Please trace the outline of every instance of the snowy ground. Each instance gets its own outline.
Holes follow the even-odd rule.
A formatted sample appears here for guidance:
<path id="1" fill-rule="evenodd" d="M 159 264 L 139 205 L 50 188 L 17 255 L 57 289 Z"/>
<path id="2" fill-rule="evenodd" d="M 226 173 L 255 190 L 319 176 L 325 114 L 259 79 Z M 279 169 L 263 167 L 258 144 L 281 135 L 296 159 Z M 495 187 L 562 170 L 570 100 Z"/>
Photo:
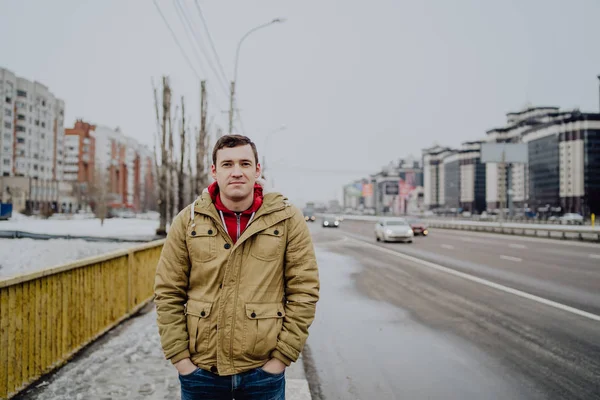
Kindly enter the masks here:
<path id="1" fill-rule="evenodd" d="M 13 275 L 27 273 L 77 260 L 139 245 L 141 243 L 90 242 L 80 239 L 55 239 L 45 240 L 23 239 L 0 239 L 0 279 Z M 16 213 L 9 221 L 0 221 L 0 230 L 12 231 L 16 230 L 33 233 L 103 237 L 138 238 L 142 237 L 153 238 L 159 221 L 153 219 L 133 218 L 114 218 L 105 220 L 102 227 L 98 219 L 49 219 L 45 220 Z"/>
<path id="2" fill-rule="evenodd" d="M 103 227 L 98 218 L 88 219 L 72 219 L 68 220 L 58 219 L 41 219 L 33 217 L 27 217 L 17 213 L 15 216 L 7 221 L 0 221 L 0 230 L 13 231 L 21 231 L 34 233 L 104 237 L 121 237 L 144 236 L 153 236 L 159 224 L 158 220 L 142 218 L 117 218 L 105 219 Z"/>
<path id="3" fill-rule="evenodd" d="M 23 239 L 0 239 L 0 279 L 15 275 L 33 272 L 38 270 L 60 265 L 73 261 L 139 245 L 141 243 L 126 242 L 122 243 L 110 242 L 89 242 L 79 239 L 57 239 L 45 240 Z"/>

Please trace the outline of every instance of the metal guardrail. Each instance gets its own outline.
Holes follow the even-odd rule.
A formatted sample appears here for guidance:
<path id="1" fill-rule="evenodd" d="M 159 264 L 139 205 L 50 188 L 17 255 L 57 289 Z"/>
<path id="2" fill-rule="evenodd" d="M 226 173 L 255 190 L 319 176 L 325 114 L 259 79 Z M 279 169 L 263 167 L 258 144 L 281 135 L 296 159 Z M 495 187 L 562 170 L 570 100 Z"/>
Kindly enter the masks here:
<path id="1" fill-rule="evenodd" d="M 32 232 L 7 230 L 0 230 L 0 238 L 11 239 L 29 238 L 38 240 L 61 239 L 82 239 L 91 242 L 139 242 L 146 243 L 155 240 L 160 240 L 161 237 L 154 235 L 135 235 L 115 237 L 89 236 L 80 235 L 50 234 L 36 233 Z"/>
<path id="2" fill-rule="evenodd" d="M 64 364 L 84 347 L 138 311 L 153 298 L 153 288 L 155 271 L 164 240 L 159 240 L 130 249 L 118 251 L 23 275 L 0 279 L 0 398 L 11 398 L 45 374 Z"/>
<path id="3" fill-rule="evenodd" d="M 600 242 L 600 227 L 569 225 L 522 224 L 514 223 L 488 222 L 455 221 L 428 219 L 424 219 L 429 227 L 434 228 L 464 230 L 505 234 L 527 236 L 541 237 L 561 239 L 570 239 Z M 375 222 L 382 219 L 399 219 L 403 217 L 379 216 L 369 216 L 343 215 L 343 218 L 348 220 L 367 221 Z"/>

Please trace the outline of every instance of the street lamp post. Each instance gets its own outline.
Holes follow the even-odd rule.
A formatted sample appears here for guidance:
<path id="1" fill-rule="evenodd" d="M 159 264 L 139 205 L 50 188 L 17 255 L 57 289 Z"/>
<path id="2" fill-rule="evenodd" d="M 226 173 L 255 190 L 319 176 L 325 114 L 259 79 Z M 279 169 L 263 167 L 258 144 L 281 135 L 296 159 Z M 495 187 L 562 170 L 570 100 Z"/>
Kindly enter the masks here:
<path id="1" fill-rule="evenodd" d="M 285 22 L 285 18 L 276 18 L 271 21 L 258 26 L 250 30 L 242 37 L 238 43 L 236 51 L 235 61 L 234 68 L 234 75 L 233 80 L 230 87 L 230 96 L 229 119 L 229 134 L 231 134 L 233 130 L 233 122 L 235 99 L 235 88 L 237 77 L 239 54 L 241 45 L 246 38 L 251 34 L 258 30 L 266 27 L 276 23 L 281 23 Z"/>

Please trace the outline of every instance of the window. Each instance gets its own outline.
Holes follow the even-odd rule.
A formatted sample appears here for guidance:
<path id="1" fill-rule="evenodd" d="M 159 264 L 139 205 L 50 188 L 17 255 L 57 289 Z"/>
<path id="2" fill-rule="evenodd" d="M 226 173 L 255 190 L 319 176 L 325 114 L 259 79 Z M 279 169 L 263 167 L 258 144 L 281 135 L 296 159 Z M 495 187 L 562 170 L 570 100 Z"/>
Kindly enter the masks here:
<path id="1" fill-rule="evenodd" d="M 11 134 L 7 133 L 5 133 L 4 136 L 5 140 L 10 140 L 11 136 Z"/>
<path id="2" fill-rule="evenodd" d="M 5 116 L 11 116 L 12 114 L 12 110 L 8 109 L 5 109 Z"/>
<path id="3" fill-rule="evenodd" d="M 21 137 L 17 138 L 17 143 L 25 143 L 25 139 L 23 138 L 19 138 Z"/>
<path id="4" fill-rule="evenodd" d="M 7 96 L 5 99 L 5 101 L 7 104 L 11 104 L 12 103 L 12 99 L 11 98 Z"/>
<path id="5" fill-rule="evenodd" d="M 6 129 L 10 129 L 12 128 L 12 124 L 10 122 L 6 121 L 4 124 L 4 125 Z"/>
<path id="6" fill-rule="evenodd" d="M 20 97 L 27 97 L 27 92 L 23 90 L 17 90 L 17 96 Z"/>
<path id="7" fill-rule="evenodd" d="M 35 120 L 35 125 L 38 126 L 39 126 L 39 120 Z"/>
<path id="8" fill-rule="evenodd" d="M 46 126 L 45 122 L 41 122 L 41 126 L 44 128 Z"/>
<path id="9" fill-rule="evenodd" d="M 43 132 L 41 135 L 41 139 L 44 139 L 45 138 L 45 134 Z"/>
<path id="10" fill-rule="evenodd" d="M 27 120 L 26 119 L 26 117 L 24 115 L 20 114 L 18 114 L 17 119 L 21 121 Z"/>
<path id="11" fill-rule="evenodd" d="M 33 165 L 33 170 L 36 171 L 38 170 L 38 165 L 36 164 Z"/>
<path id="12" fill-rule="evenodd" d="M 44 100 L 42 100 L 42 106 L 46 107 L 44 106 L 46 106 L 46 101 Z"/>
<path id="13" fill-rule="evenodd" d="M 4 159 L 3 162 L 4 165 L 6 166 L 10 165 L 10 160 L 8 159 Z"/>
<path id="14" fill-rule="evenodd" d="M 22 126 L 18 125 L 17 126 L 16 130 L 19 132 L 26 132 L 26 128 Z"/>

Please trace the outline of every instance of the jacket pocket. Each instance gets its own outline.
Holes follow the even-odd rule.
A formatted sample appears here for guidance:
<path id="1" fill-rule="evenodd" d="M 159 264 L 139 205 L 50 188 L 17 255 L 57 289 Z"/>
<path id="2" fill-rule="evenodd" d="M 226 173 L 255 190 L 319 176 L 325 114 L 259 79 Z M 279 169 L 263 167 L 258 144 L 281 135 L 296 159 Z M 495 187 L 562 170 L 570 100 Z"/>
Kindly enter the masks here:
<path id="1" fill-rule="evenodd" d="M 186 305 L 185 311 L 187 318 L 187 325 L 189 337 L 189 349 L 191 354 L 206 352 L 208 347 L 210 327 L 210 315 L 213 303 L 207 302 L 202 302 L 189 299 Z"/>
<path id="2" fill-rule="evenodd" d="M 197 225 L 193 227 L 189 226 L 187 231 L 188 247 L 191 258 L 191 261 L 205 262 L 214 259 L 217 255 L 216 243 L 217 239 L 217 229 L 210 225 Z"/>
<path id="3" fill-rule="evenodd" d="M 245 320 L 243 338 L 243 347 L 245 354 L 262 360 L 268 357 L 271 351 L 275 349 L 277 343 L 277 339 L 282 327 L 285 310 L 282 303 L 246 303 L 245 308 L 246 317 Z"/>
<path id="4" fill-rule="evenodd" d="M 256 234 L 254 244 L 252 247 L 251 254 L 255 257 L 262 260 L 269 261 L 274 260 L 281 256 L 284 238 L 283 237 L 283 226 L 275 226 L 267 229 Z"/>

